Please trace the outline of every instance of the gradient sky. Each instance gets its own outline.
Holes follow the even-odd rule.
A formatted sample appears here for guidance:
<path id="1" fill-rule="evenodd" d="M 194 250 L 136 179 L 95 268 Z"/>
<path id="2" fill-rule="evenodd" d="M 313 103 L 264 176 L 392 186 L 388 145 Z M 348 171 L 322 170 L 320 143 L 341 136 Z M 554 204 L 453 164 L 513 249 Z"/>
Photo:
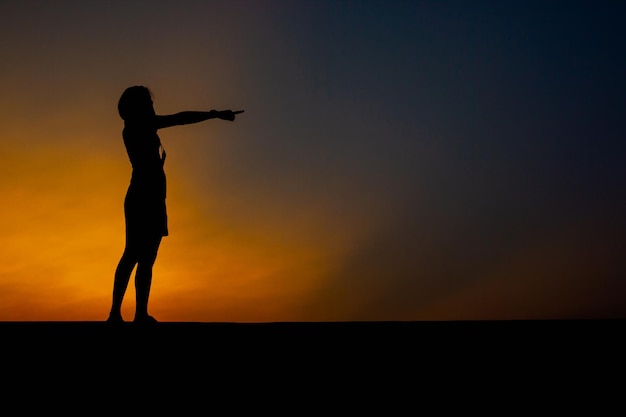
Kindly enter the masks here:
<path id="1" fill-rule="evenodd" d="M 164 239 L 154 272 L 150 311 L 159 321 L 244 322 L 287 321 L 626 318 L 626 1 L 365 1 L 316 0 L 154 1 L 1 1 L 0 6 L 0 193 L 3 199 L 0 234 L 0 320 L 105 320 L 109 310 L 114 270 L 124 245 L 123 200 L 131 173 L 121 136 L 122 124 L 115 105 L 125 87 L 140 84 L 152 89 L 157 114 L 185 110 L 246 109 L 234 123 L 216 120 L 159 131 L 168 155 L 166 164 L 170 236 Z M 134 288 L 131 280 L 122 314 L 130 321 L 134 310 Z"/>

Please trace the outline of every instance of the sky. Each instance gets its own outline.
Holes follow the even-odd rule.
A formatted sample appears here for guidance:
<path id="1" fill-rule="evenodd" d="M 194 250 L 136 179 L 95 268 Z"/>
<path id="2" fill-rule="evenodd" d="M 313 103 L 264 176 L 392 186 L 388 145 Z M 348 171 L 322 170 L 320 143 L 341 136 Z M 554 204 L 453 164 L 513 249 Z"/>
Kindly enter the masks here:
<path id="1" fill-rule="evenodd" d="M 110 306 L 114 271 L 124 246 L 123 200 L 132 170 L 121 138 L 122 125 L 116 102 L 126 86 L 143 85 L 151 89 L 157 114 L 187 110 L 246 110 L 233 122 L 214 120 L 159 131 L 167 156 L 169 236 L 163 240 L 154 270 L 149 312 L 160 321 L 224 322 L 488 320 L 626 318 L 626 25 L 626 3 L 618 1 L 454 1 L 396 0 L 64 1 L 1 0 L 0 5 L 0 239 L 0 321 L 97 321 L 106 319 Z M 131 277 L 122 312 L 127 321 L 134 315 L 134 285 Z"/>

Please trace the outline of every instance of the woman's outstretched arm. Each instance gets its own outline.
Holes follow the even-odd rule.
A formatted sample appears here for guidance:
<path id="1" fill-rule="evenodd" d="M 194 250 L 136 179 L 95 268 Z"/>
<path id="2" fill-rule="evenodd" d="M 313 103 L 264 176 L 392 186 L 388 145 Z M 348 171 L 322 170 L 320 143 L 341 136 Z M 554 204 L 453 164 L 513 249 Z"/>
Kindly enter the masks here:
<path id="1" fill-rule="evenodd" d="M 185 111 L 169 115 L 155 115 L 157 129 L 180 125 L 196 123 L 211 119 L 218 118 L 223 120 L 234 121 L 235 119 L 235 115 L 243 112 L 243 110 L 237 111 L 226 110 L 222 111 L 213 110 L 209 111 Z"/>

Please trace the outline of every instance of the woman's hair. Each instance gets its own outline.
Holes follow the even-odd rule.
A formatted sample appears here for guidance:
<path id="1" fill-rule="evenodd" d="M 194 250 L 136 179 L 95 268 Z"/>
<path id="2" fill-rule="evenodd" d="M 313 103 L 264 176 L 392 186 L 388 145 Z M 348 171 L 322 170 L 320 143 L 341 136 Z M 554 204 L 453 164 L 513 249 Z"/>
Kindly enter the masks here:
<path id="1" fill-rule="evenodd" d="M 152 110 L 152 94 L 148 88 L 144 86 L 130 86 L 122 94 L 118 102 L 118 111 L 121 118 L 125 121 L 141 118 L 141 117 L 146 115 L 147 112 Z"/>

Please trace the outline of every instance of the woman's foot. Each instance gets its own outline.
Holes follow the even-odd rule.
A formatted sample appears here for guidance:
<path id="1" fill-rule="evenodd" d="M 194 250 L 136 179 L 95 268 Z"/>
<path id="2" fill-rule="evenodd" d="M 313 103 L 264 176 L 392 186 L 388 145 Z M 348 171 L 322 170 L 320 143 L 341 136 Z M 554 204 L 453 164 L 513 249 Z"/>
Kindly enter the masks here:
<path id="1" fill-rule="evenodd" d="M 133 323 L 137 324 L 146 325 L 150 325 L 157 324 L 158 322 L 155 318 L 149 315 L 142 315 L 138 316 L 136 315 L 134 319 Z"/>
<path id="2" fill-rule="evenodd" d="M 107 318 L 106 322 L 110 324 L 119 324 L 124 323 L 124 321 L 120 313 L 110 313 L 109 317 Z"/>

